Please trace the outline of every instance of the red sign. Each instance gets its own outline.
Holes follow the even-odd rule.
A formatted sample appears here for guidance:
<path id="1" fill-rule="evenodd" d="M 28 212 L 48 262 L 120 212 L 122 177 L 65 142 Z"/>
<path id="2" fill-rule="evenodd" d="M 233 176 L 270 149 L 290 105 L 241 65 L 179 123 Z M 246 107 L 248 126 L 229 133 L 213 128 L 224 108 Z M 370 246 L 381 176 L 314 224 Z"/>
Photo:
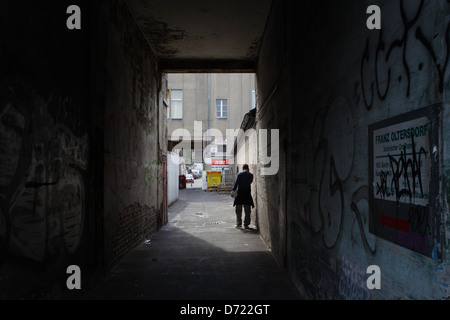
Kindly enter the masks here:
<path id="1" fill-rule="evenodd" d="M 408 221 L 403 220 L 390 217 L 386 216 L 383 212 L 381 218 L 380 216 L 380 221 L 383 227 L 386 226 L 399 230 L 406 232 L 410 232 L 410 225 Z"/>
<path id="2" fill-rule="evenodd" d="M 212 159 L 212 165 L 221 166 L 228 166 L 229 164 L 229 160 L 225 159 Z"/>

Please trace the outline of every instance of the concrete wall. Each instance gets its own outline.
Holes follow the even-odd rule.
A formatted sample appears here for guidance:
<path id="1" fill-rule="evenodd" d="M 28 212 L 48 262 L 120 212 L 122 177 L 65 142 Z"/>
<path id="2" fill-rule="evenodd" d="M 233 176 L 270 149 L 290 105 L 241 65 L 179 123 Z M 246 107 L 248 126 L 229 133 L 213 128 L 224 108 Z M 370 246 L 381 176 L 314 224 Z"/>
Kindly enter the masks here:
<path id="1" fill-rule="evenodd" d="M 258 212 L 257 195 L 257 185 L 258 185 L 256 172 L 258 171 L 258 142 L 257 144 L 258 135 L 256 129 L 255 117 L 256 111 L 254 108 L 253 110 L 247 113 L 241 125 L 242 133 L 236 137 L 236 140 L 234 156 L 231 160 L 232 165 L 229 168 L 234 171 L 232 175 L 235 180 L 235 178 L 239 172 L 243 171 L 243 164 L 249 164 L 249 171 L 254 174 L 254 180 L 251 187 L 252 195 L 255 206 L 251 211 L 251 223 L 255 225 L 258 230 L 260 225 L 258 213 L 261 209 Z"/>
<path id="2" fill-rule="evenodd" d="M 160 201 L 157 190 L 161 167 L 159 144 L 159 90 L 161 86 L 161 76 L 158 72 L 156 60 L 140 30 L 133 19 L 124 1 L 108 2 L 105 11 L 107 26 L 105 109 L 105 160 L 104 175 L 105 227 L 104 231 L 105 247 L 105 263 L 107 269 L 113 266 L 121 257 L 151 234 L 157 230 L 158 222 L 161 218 Z"/>
<path id="3" fill-rule="evenodd" d="M 166 111 L 162 100 L 164 84 L 148 45 L 132 18 L 124 1 L 77 1 L 82 13 L 81 30 L 67 30 L 66 25 L 66 8 L 73 3 L 66 1 L 44 1 L 36 2 L 15 1 L 2 4 L 0 15 L 0 213 L 0 299 L 75 297 L 94 284 L 125 254 L 163 224 L 163 194 L 157 188 L 163 184 L 162 161 L 166 151 Z M 70 265 L 77 265 L 81 268 L 82 290 L 68 290 L 66 269 Z"/>
<path id="4" fill-rule="evenodd" d="M 162 74 L 159 92 L 159 99 L 158 103 L 159 107 L 158 122 L 158 133 L 159 143 L 158 147 L 159 153 L 159 161 L 157 173 L 158 173 L 156 177 L 158 182 L 157 187 L 157 205 L 159 205 L 159 211 L 157 214 L 157 227 L 158 229 L 168 222 L 168 182 L 167 178 L 168 170 L 168 161 L 167 157 L 168 153 L 168 130 L 167 117 L 168 105 L 167 100 L 168 80 L 166 74 Z"/>
<path id="5" fill-rule="evenodd" d="M 179 164 L 180 158 L 178 154 L 170 151 L 168 158 L 167 173 L 167 182 L 168 196 L 167 205 L 169 206 L 178 200 L 179 196 L 179 181 L 180 169 Z"/>
<path id="6" fill-rule="evenodd" d="M 373 1 L 355 1 L 311 1 L 298 11 L 289 1 L 274 1 L 261 49 L 257 77 L 259 93 L 257 119 L 257 128 L 280 129 L 280 170 L 276 176 L 257 176 L 258 210 L 261 233 L 302 293 L 310 299 L 441 299 L 449 296 L 450 273 L 448 244 L 450 239 L 448 197 L 449 152 L 448 143 L 450 137 L 448 96 L 449 91 L 450 5 L 447 1 L 378 1 L 382 11 L 382 31 L 369 31 L 366 27 L 366 9 Z M 441 102 L 442 108 L 433 121 L 439 126 L 434 140 L 433 170 L 424 174 L 433 178 L 429 185 L 438 186 L 427 207 L 432 213 L 424 218 L 411 214 L 405 218 L 409 226 L 424 231 L 416 240 L 400 242 L 401 231 L 397 231 L 397 238 L 389 239 L 375 234 L 369 225 L 377 223 L 370 214 L 375 192 L 374 181 L 370 181 L 369 144 L 369 125 Z M 368 290 L 366 269 L 370 264 L 381 267 L 381 290 Z M 421 241 L 432 250 L 430 255 L 420 251 Z M 399 208 L 414 208 L 413 203 L 396 203 Z M 384 232 L 393 226 L 385 225 L 379 227 Z"/>

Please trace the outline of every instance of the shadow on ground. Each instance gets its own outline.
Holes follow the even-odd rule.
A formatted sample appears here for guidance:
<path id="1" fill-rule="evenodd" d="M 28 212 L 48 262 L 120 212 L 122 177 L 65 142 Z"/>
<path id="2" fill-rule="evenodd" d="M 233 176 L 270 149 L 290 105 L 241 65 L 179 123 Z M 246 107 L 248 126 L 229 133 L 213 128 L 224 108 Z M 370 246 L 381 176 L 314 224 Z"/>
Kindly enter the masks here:
<path id="1" fill-rule="evenodd" d="M 112 270 L 104 282 L 84 295 L 83 299 L 138 299 L 161 300 L 293 300 L 300 299 L 296 289 L 286 277 L 272 254 L 260 237 L 255 227 L 249 230 L 235 228 L 235 219 L 231 199 L 226 195 L 205 192 L 200 189 L 180 189 L 180 199 L 169 210 L 169 223 L 130 253 Z"/>

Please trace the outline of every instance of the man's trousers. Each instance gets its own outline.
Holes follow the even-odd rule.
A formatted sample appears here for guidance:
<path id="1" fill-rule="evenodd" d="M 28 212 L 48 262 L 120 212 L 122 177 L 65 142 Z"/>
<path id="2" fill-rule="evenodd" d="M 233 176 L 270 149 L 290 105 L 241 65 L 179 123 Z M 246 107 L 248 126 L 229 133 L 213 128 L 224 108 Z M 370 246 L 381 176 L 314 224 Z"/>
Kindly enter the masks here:
<path id="1" fill-rule="evenodd" d="M 235 206 L 236 218 L 236 225 L 238 226 L 242 226 L 242 207 L 244 207 L 245 214 L 244 221 L 244 226 L 249 226 L 251 221 L 251 205 L 237 205 Z"/>

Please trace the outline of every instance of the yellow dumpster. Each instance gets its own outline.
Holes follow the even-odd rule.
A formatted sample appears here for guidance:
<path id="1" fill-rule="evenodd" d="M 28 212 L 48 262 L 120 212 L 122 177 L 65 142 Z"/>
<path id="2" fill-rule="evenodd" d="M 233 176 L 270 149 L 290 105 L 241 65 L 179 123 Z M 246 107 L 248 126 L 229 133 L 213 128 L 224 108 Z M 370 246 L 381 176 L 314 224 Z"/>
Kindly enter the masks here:
<path id="1" fill-rule="evenodd" d="M 218 187 L 221 183 L 221 181 L 222 173 L 217 171 L 207 171 L 207 175 L 206 177 L 207 181 L 207 185 L 208 189 L 214 189 Z"/>

